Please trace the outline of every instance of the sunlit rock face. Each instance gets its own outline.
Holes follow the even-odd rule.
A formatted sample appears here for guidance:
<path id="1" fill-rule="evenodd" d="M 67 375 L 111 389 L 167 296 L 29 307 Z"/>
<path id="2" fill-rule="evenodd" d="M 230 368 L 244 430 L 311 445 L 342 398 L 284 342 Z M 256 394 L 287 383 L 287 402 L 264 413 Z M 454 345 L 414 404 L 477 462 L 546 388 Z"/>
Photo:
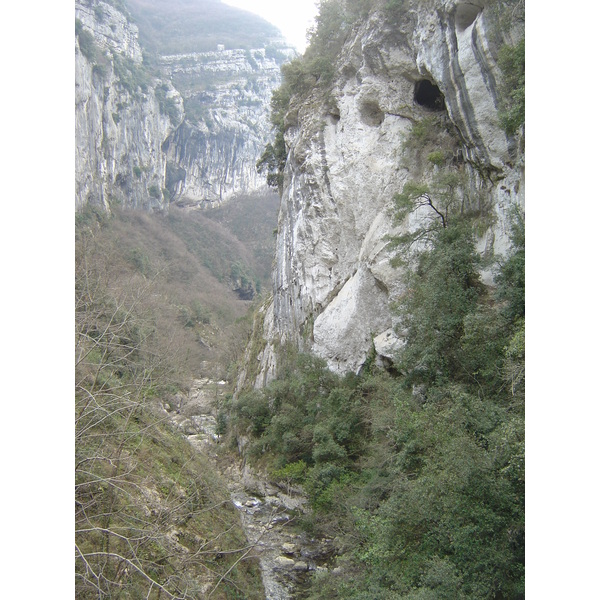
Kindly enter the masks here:
<path id="1" fill-rule="evenodd" d="M 481 2 L 465 4 L 449 0 L 415 3 L 401 28 L 390 24 L 381 13 L 371 14 L 345 45 L 336 68 L 337 76 L 331 94 L 316 93 L 294 110 L 286 136 L 289 151 L 279 221 L 272 307 L 266 314 L 267 346 L 261 358 L 264 369 L 258 380 L 264 382 L 275 370 L 277 345 L 287 341 L 324 358 L 331 369 L 339 373 L 358 372 L 370 354 L 388 365 L 403 342 L 393 330 L 397 320 L 391 303 L 404 291 L 403 270 L 391 267 L 388 235 L 394 232 L 391 214 L 394 196 L 408 180 L 427 181 L 436 176 L 434 168 L 406 146 L 414 126 L 424 118 L 440 115 L 457 131 L 453 149 L 458 170 L 466 176 L 466 185 L 477 190 L 482 201 L 491 205 L 492 218 L 479 233 L 478 247 L 481 252 L 505 254 L 509 246 L 509 207 L 524 204 L 524 155 L 521 136 L 508 138 L 499 123 L 498 52 L 502 44 L 516 42 L 523 34 L 522 29 L 502 30 L 493 3 Z M 396 232 L 419 225 L 428 215 L 415 213 Z M 485 271 L 482 278 L 489 283 L 492 273 Z"/>
<path id="2" fill-rule="evenodd" d="M 75 110 L 76 144 L 75 172 L 76 188 L 76 210 L 89 203 L 107 209 L 114 203 L 133 208 L 143 208 L 149 210 L 164 210 L 169 204 L 163 192 L 166 166 L 166 157 L 161 147 L 183 115 L 183 104 L 178 93 L 168 81 L 142 77 L 142 52 L 138 42 L 138 28 L 127 21 L 125 15 L 107 3 L 88 0 L 77 0 L 75 15 L 80 31 L 92 36 L 94 46 L 93 57 L 78 35 L 75 44 Z M 160 86 L 164 98 L 170 98 L 173 105 L 173 119 L 163 112 L 155 91 Z M 129 80 L 125 80 L 121 73 L 128 73 Z"/>

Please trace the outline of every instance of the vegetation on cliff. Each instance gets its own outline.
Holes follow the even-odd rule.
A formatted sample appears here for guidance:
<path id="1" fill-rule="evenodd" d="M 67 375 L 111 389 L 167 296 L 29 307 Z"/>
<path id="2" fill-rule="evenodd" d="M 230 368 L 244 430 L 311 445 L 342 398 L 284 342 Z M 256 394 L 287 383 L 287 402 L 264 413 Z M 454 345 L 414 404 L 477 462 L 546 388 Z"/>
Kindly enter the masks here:
<path id="1" fill-rule="evenodd" d="M 504 79 L 502 87 L 504 107 L 500 116 L 502 124 L 507 134 L 514 135 L 525 122 L 525 41 L 521 40 L 518 44 L 512 46 L 506 45 L 500 50 L 499 63 L 504 75 Z"/>
<path id="2" fill-rule="evenodd" d="M 259 171 L 267 173 L 268 184 L 281 192 L 287 153 L 284 137 L 285 131 L 296 122 L 296 115 L 299 108 L 311 94 L 326 97 L 336 74 L 336 62 L 345 43 L 356 27 L 360 26 L 371 13 L 379 10 L 388 25 L 396 31 L 411 30 L 414 6 L 409 0 L 379 0 L 372 2 L 361 0 L 321 0 L 314 27 L 309 33 L 309 44 L 304 54 L 282 66 L 283 83 L 273 94 L 271 102 L 271 121 L 276 139 L 267 145 L 257 165 Z M 513 21 L 524 21 L 524 3 L 519 0 L 497 0 L 490 8 L 496 17 L 494 35 L 501 47 L 498 53 L 498 63 L 502 72 L 502 80 L 500 84 L 501 124 L 508 135 L 514 136 L 525 121 L 525 44 L 524 39 L 513 45 L 502 42 L 502 31 L 509 30 Z M 433 155 L 430 161 L 441 160 L 441 155 Z"/>
<path id="3" fill-rule="evenodd" d="M 444 112 L 415 121 L 403 147 L 403 163 L 412 177 L 394 198 L 394 223 L 399 226 L 418 210 L 418 224 L 387 242 L 397 252 L 393 264 L 403 267 L 407 291 L 395 299 L 405 344 L 390 373 L 376 368 L 373 354 L 359 375 L 335 376 L 322 360 L 287 349 L 282 354 L 278 378 L 264 389 L 244 392 L 230 406 L 229 434 L 234 438 L 250 435 L 249 457 L 281 485 L 302 485 L 309 495 L 313 512 L 302 521 L 303 528 L 335 539 L 336 557 L 329 571 L 313 575 L 309 599 L 524 598 L 524 502 L 525 242 L 523 213 L 514 209 L 510 256 L 496 262 L 494 285 L 483 285 L 480 272 L 491 267 L 494 256 L 476 251 L 476 237 L 493 223 L 494 213 L 475 165 L 464 165 L 456 129 Z M 272 97 L 272 119 L 277 143 L 267 147 L 258 166 L 268 172 L 271 184 L 281 189 L 287 154 L 283 134 L 295 121 L 295 112 L 312 93 L 326 94 L 341 47 L 368 3 L 334 0 L 320 3 L 320 13 L 306 54 L 283 68 L 284 82 Z M 502 46 L 498 57 L 503 76 L 501 122 L 508 135 L 515 135 L 524 122 L 524 44 Z M 407 2 L 387 2 L 379 4 L 389 23 L 399 23 Z"/>
<path id="4" fill-rule="evenodd" d="M 515 218 L 513 253 L 498 268 L 496 293 L 481 284 L 478 273 L 479 256 L 475 251 L 471 227 L 459 220 L 437 230 L 432 244 L 420 253 L 418 265 L 410 279 L 409 292 L 398 302 L 407 330 L 407 343 L 394 374 L 382 372 L 369 363 L 360 375 L 341 378 L 331 373 L 322 360 L 289 350 L 279 378 L 263 390 L 244 393 L 231 406 L 230 435 L 251 435 L 250 457 L 267 469 L 281 485 L 302 484 L 310 497 L 314 513 L 303 521 L 304 527 L 336 539 L 338 568 L 315 576 L 309 598 L 519 598 L 524 594 L 524 390 L 523 219 Z"/>

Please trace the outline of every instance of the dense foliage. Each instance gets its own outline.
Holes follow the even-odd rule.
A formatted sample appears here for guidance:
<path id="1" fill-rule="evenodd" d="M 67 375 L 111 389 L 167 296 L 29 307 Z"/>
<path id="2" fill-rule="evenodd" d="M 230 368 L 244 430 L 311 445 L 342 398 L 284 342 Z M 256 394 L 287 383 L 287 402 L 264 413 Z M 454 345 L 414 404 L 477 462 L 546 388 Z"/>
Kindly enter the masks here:
<path id="1" fill-rule="evenodd" d="M 251 435 L 250 456 L 284 486 L 302 484 L 309 495 L 315 514 L 305 519 L 304 526 L 336 539 L 339 570 L 315 576 L 309 598 L 518 598 L 524 595 L 524 348 L 522 215 L 516 215 L 513 237 L 514 252 L 499 266 L 496 294 L 481 283 L 478 272 L 481 259 L 475 251 L 471 223 L 456 216 L 430 229 L 429 244 L 418 251 L 418 265 L 409 279 L 409 292 L 398 302 L 407 335 L 407 342 L 395 376 L 368 366 L 360 376 L 336 377 L 320 359 L 288 351 L 279 379 L 265 389 L 243 393 L 231 407 L 230 429 L 234 435 Z"/>
<path id="2" fill-rule="evenodd" d="M 91 62 L 95 62 L 99 51 L 94 39 L 93 34 L 84 28 L 82 23 L 79 19 L 75 19 L 75 31 L 77 39 L 78 39 L 79 47 L 83 55 Z"/>

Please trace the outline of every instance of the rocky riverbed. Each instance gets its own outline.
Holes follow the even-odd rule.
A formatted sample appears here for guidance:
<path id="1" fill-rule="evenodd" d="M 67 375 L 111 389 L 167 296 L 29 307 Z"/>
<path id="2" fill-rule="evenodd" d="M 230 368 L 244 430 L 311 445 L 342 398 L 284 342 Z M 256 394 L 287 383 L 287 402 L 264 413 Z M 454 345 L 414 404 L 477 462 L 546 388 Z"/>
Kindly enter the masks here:
<path id="1" fill-rule="evenodd" d="M 313 538 L 295 527 L 296 518 L 308 510 L 307 499 L 299 488 L 282 489 L 251 469 L 242 458 L 225 462 L 219 459 L 218 447 L 220 440 L 217 423 L 218 407 L 223 400 L 226 381 L 215 382 L 209 379 L 197 379 L 186 397 L 179 393 L 171 403 L 163 405 L 172 420 L 197 450 L 214 459 L 220 470 L 227 479 L 231 495 L 231 501 L 237 510 L 249 544 L 253 546 L 253 553 L 259 560 L 266 600 L 289 600 L 301 598 L 311 575 L 320 570 L 326 570 L 333 553 L 333 542 L 329 539 Z"/>

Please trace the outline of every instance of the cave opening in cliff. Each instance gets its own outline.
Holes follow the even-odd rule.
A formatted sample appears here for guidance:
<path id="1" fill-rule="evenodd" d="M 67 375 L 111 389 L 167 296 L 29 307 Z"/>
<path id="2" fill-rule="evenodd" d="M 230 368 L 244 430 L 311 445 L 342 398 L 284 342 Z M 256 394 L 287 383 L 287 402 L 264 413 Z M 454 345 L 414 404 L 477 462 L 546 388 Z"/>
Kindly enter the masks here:
<path id="1" fill-rule="evenodd" d="M 370 126 L 376 127 L 382 124 L 385 118 L 385 115 L 378 103 L 374 100 L 365 100 L 360 107 L 360 114 L 362 122 Z"/>
<path id="2" fill-rule="evenodd" d="M 475 20 L 482 10 L 480 6 L 470 3 L 460 3 L 456 6 L 455 21 L 456 27 L 459 32 L 462 32 L 472 25 Z"/>
<path id="3" fill-rule="evenodd" d="M 438 86 L 432 83 L 428 80 L 422 80 L 415 83 L 414 99 L 417 104 L 431 110 L 444 110 L 445 108 L 444 96 Z"/>

